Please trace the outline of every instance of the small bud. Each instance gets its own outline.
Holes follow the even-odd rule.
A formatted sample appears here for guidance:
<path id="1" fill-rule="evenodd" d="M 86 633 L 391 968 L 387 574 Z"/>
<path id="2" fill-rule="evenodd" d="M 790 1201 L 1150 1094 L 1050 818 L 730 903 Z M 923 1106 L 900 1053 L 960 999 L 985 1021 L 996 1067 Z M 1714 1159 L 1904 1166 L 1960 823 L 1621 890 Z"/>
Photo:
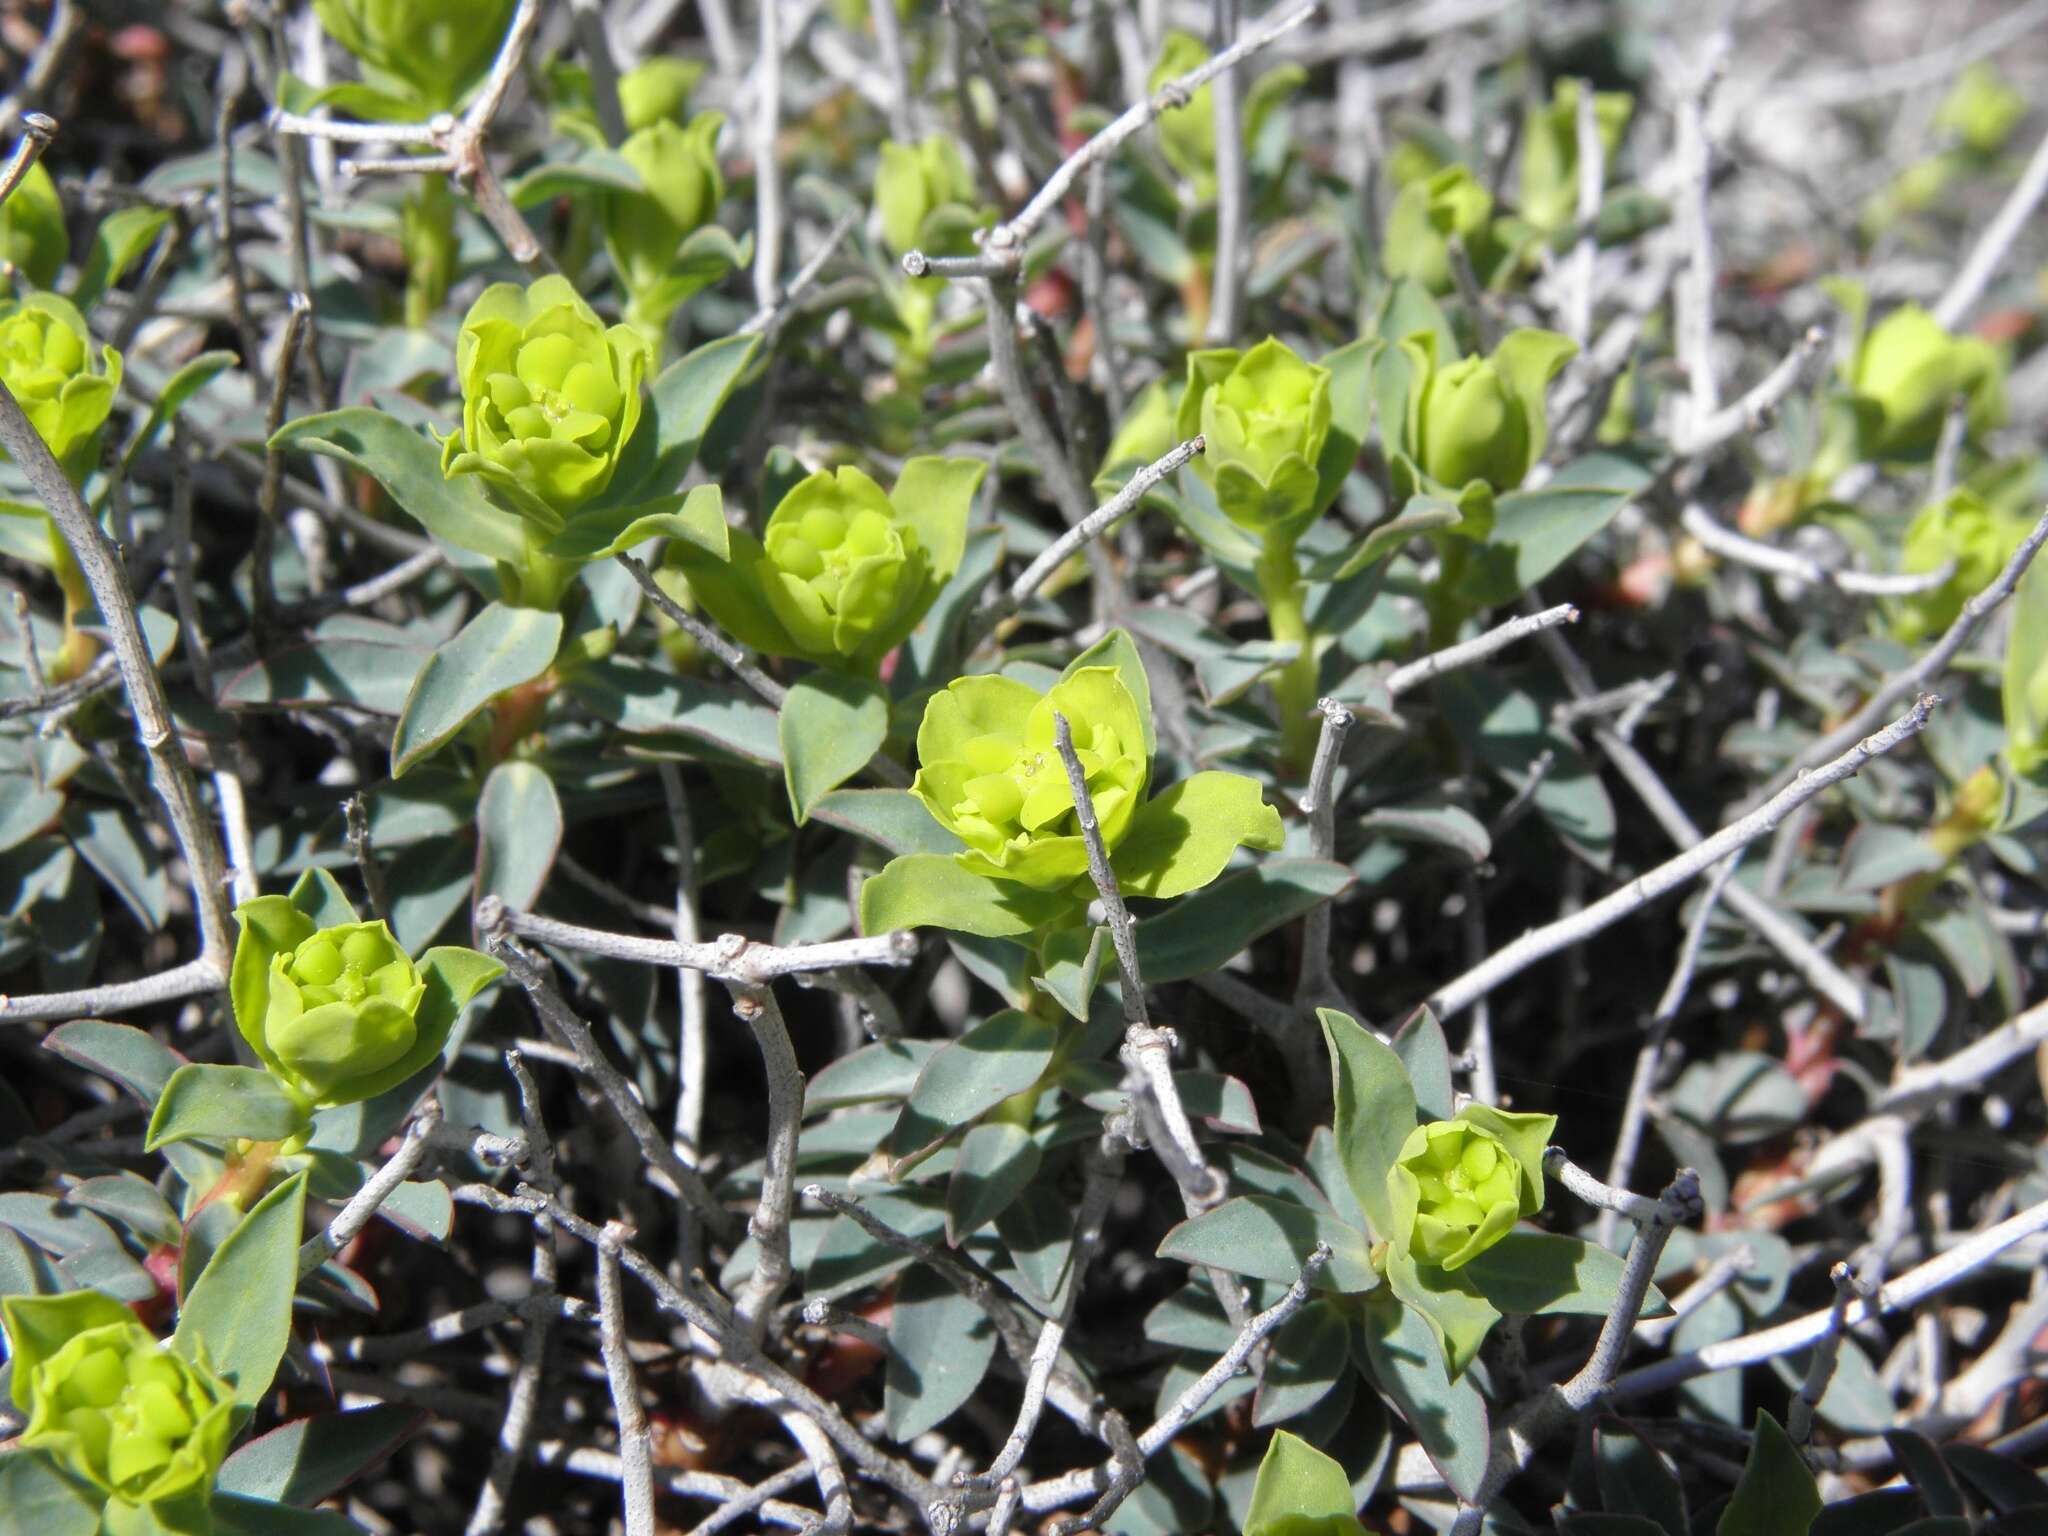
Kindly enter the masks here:
<path id="1" fill-rule="evenodd" d="M 994 211 L 980 205 L 974 176 L 955 143 L 945 136 L 933 136 L 913 146 L 886 140 L 881 146 L 873 197 L 887 246 L 901 258 L 914 251 L 926 256 L 955 256 L 974 252 L 974 233 L 994 223 Z"/>
<path id="2" fill-rule="evenodd" d="M 1435 338 L 1426 333 L 1410 337 L 1401 344 L 1410 361 L 1408 416 L 1403 437 L 1406 456 L 1427 481 L 1455 495 L 1478 484 L 1492 496 L 1517 490 L 1542 454 L 1547 440 L 1546 390 L 1551 379 L 1577 349 L 1567 338 L 1547 331 L 1521 330 L 1509 334 L 1490 357 L 1438 363 Z"/>
<path id="3" fill-rule="evenodd" d="M 359 1102 L 393 1087 L 438 1057 L 462 1003 L 503 970 L 497 964 L 465 950 L 434 950 L 415 966 L 383 922 L 349 922 L 321 928 L 283 896 L 269 896 L 245 904 L 235 911 L 241 927 L 233 962 L 230 992 L 239 1029 L 260 1060 L 295 1099 L 309 1108 Z M 430 980 L 441 982 L 429 1007 Z"/>
<path id="4" fill-rule="evenodd" d="M 1224 349 L 1196 352 L 1189 356 L 1187 386 L 1178 407 L 1174 436 L 1181 441 L 1202 434 L 1206 450 L 1194 470 L 1215 489 L 1218 505 L 1236 524 L 1261 537 L 1293 538 L 1320 512 L 1318 463 L 1331 428 L 1330 370 L 1305 361 L 1278 339 L 1269 338 L 1246 352 Z"/>
<path id="5" fill-rule="evenodd" d="M 1456 165 L 1403 186 L 1388 217 L 1380 263 L 1390 278 L 1415 280 L 1434 294 L 1448 293 L 1454 286 L 1447 241 L 1455 234 L 1464 244 L 1480 282 L 1487 281 L 1503 254 L 1491 231 L 1493 198 L 1464 165 Z"/>
<path id="6" fill-rule="evenodd" d="M 1861 447 L 1869 458 L 1889 462 L 1925 460 L 1934 453 L 1951 400 L 1967 396 L 1970 430 L 1980 434 L 2004 418 L 2003 365 L 1996 348 L 1978 337 L 1952 337 L 1927 311 L 1912 303 L 1896 308 L 1864 335 L 1849 363 L 1847 381 L 1854 400 L 1868 420 L 1861 435 Z"/>

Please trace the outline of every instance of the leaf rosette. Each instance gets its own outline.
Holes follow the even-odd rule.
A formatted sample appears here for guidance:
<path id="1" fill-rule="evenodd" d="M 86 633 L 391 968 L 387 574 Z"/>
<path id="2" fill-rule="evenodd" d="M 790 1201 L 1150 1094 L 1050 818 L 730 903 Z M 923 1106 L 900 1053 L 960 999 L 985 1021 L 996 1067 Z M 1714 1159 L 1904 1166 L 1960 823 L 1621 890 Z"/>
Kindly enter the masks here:
<path id="1" fill-rule="evenodd" d="M 1147 798 L 1153 745 L 1149 693 L 1129 640 L 1118 630 L 1044 690 L 1001 674 L 959 678 L 928 700 L 916 740 L 920 766 L 910 792 L 961 848 L 954 854 L 923 853 L 900 856 L 864 886 L 860 905 L 866 930 L 935 925 L 995 937 L 1040 936 L 1081 923 L 1094 891 L 1075 796 L 1056 739 L 1056 716 L 1066 719 L 1108 859 L 1124 894 L 1166 899 L 1200 888 L 1221 874 L 1238 847 L 1275 851 L 1282 843 L 1281 819 L 1250 777 L 1219 771 L 1203 771 Z"/>
<path id="2" fill-rule="evenodd" d="M 207 1507 L 214 1480 L 236 1427 L 235 1391 L 200 1359 L 189 1359 L 155 1337 L 122 1305 L 94 1291 L 8 1298 L 2 1303 L 10 1346 L 13 1402 L 28 1419 L 18 1442 L 24 1452 L 40 1452 L 105 1503 L 102 1529 L 203 1533 L 213 1528 Z"/>

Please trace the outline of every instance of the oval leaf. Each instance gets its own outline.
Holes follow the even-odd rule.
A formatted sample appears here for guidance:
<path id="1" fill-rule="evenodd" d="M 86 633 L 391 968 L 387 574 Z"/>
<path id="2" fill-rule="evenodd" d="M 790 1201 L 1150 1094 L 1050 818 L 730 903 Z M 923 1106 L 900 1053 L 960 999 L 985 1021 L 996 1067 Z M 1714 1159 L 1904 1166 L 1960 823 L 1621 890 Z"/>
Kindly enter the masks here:
<path id="1" fill-rule="evenodd" d="M 501 692 L 536 678 L 552 663 L 562 636 L 563 621 L 560 615 L 494 603 L 489 604 L 430 656 L 413 682 L 392 741 L 392 775 L 397 778 L 440 747 Z"/>
<path id="2" fill-rule="evenodd" d="M 149 1124 L 144 1149 L 152 1151 L 168 1143 L 197 1139 L 225 1141 L 241 1138 L 259 1141 L 281 1141 L 307 1128 L 307 1113 L 263 1069 L 209 1064 L 188 1064 L 177 1069 L 165 1084 Z"/>
<path id="3" fill-rule="evenodd" d="M 799 680 L 788 692 L 778 715 L 778 737 L 792 812 L 798 824 L 805 822 L 817 801 L 860 771 L 882 746 L 889 728 L 889 700 L 878 683 L 821 669 Z"/>
<path id="4" fill-rule="evenodd" d="M 307 1174 L 301 1173 L 287 1179 L 255 1206 L 213 1254 L 186 1297 L 171 1343 L 188 1358 L 203 1357 L 215 1370 L 234 1381 L 237 1402 L 252 1409 L 266 1395 L 290 1336 L 292 1302 L 297 1284 Z"/>

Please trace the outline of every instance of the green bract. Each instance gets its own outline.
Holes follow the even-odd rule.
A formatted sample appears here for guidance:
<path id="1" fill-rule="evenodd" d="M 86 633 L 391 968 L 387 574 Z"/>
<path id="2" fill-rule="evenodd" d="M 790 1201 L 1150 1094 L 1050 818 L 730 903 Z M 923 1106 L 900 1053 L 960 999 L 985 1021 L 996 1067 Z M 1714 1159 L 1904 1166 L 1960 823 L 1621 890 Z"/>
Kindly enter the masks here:
<path id="1" fill-rule="evenodd" d="M 31 288 L 47 288 L 55 281 L 68 254 L 69 244 L 62 205 L 54 181 L 47 169 L 39 162 L 31 165 L 19 184 L 0 207 L 0 261 L 15 268 Z"/>
<path id="2" fill-rule="evenodd" d="M 1832 475 L 1856 458 L 1892 462 L 1925 460 L 1933 455 L 1950 403 L 1960 397 L 1967 400 L 1967 426 L 1974 436 L 2000 424 L 2005 416 L 2003 361 L 1997 348 L 1978 336 L 1952 337 L 1924 308 L 1908 303 L 1893 310 L 1874 326 L 1866 326 L 1868 298 L 1859 284 L 1835 279 L 1822 284 L 1849 315 L 1856 330 L 1855 346 L 1842 374 L 1853 414 L 1853 444 L 1839 432 L 1822 454 L 1824 470 Z"/>
<path id="3" fill-rule="evenodd" d="M 1924 309 L 1910 303 L 1894 310 L 1870 330 L 1852 361 L 1849 382 L 1855 395 L 1878 408 L 1882 424 L 1870 440 L 1871 452 L 1886 459 L 1921 458 L 1934 450 L 1949 401 L 1959 395 L 1968 396 L 1971 425 L 1981 431 L 2003 418 L 2002 372 L 1996 348 L 1977 337 L 1952 338 Z"/>
<path id="4" fill-rule="evenodd" d="M 2016 774 L 2025 778 L 2039 777 L 2048 766 L 2048 566 L 2036 560 L 2023 578 L 2013 601 L 2002 674 L 2002 701 L 2005 730 L 2004 756 Z"/>
<path id="5" fill-rule="evenodd" d="M 1340 1463 L 1285 1430 L 1277 1430 L 1261 1462 L 1243 1524 L 1244 1536 L 1363 1536 L 1364 1528 L 1355 1514 L 1357 1501 L 1349 1475 Z"/>
<path id="6" fill-rule="evenodd" d="M 1522 1164 L 1499 1134 L 1473 1118 L 1421 1124 L 1405 1139 L 1388 1181 L 1396 1221 L 1395 1236 L 1417 1262 L 1455 1271 L 1499 1241 L 1523 1217 L 1542 1207 L 1542 1166 Z"/>
<path id="7" fill-rule="evenodd" d="M 53 453 L 75 479 L 91 462 L 94 440 L 110 413 L 122 373 L 121 356 L 111 347 L 102 347 L 96 360 L 83 316 L 69 302 L 52 294 L 36 293 L 0 307 L 0 377 Z"/>
<path id="8" fill-rule="evenodd" d="M 551 273 L 523 289 L 511 283 L 493 284 L 481 294 L 466 315 L 457 344 L 457 369 L 464 399 L 462 431 L 444 442 L 443 470 L 448 476 L 476 472 L 514 509 L 553 528 L 606 489 L 641 417 L 643 379 L 650 363 L 646 341 L 629 325 L 605 326 L 566 278 Z"/>
<path id="9" fill-rule="evenodd" d="M 1389 277 L 1413 279 L 1435 294 L 1446 294 L 1455 286 L 1447 242 L 1453 234 L 1463 242 L 1478 278 L 1485 283 L 1498 264 L 1502 252 L 1492 235 L 1493 197 L 1465 166 L 1456 164 L 1402 188 L 1388 217 L 1380 263 Z"/>
<path id="10" fill-rule="evenodd" d="M 1438 360 L 1436 336 L 1422 332 L 1399 343 L 1409 362 L 1407 413 L 1402 445 L 1406 458 L 1427 482 L 1454 495 L 1472 494 L 1483 500 L 1517 489 L 1545 449 L 1548 429 L 1545 397 L 1549 382 L 1577 349 L 1567 337 L 1546 331 L 1523 329 L 1508 334 L 1490 357 Z"/>
<path id="11" fill-rule="evenodd" d="M 986 468 L 978 460 L 910 459 L 891 493 L 853 466 L 813 473 L 788 491 L 769 518 L 761 539 L 733 529 L 729 566 L 696 549 L 671 546 L 671 557 L 689 575 L 697 599 L 718 623 L 754 650 L 869 674 L 911 634 L 960 564 L 972 502 Z"/>
<path id="12" fill-rule="evenodd" d="M 1214 487 L 1219 507 L 1238 525 L 1262 537 L 1296 532 L 1320 511 L 1318 462 L 1331 429 L 1330 370 L 1306 362 L 1278 339 L 1268 338 L 1247 352 L 1225 349 L 1194 352 L 1188 359 L 1188 383 L 1178 408 L 1175 435 L 1183 441 L 1200 432 L 1206 439 L 1205 454 L 1192 462 L 1197 473 Z"/>
<path id="13" fill-rule="evenodd" d="M 418 106 L 421 118 L 454 109 L 487 72 L 504 38 L 516 0 L 313 0 L 314 10 L 327 33 L 358 59 L 369 83 Z"/>
<path id="14" fill-rule="evenodd" d="M 189 1360 L 155 1338 L 124 1306 L 98 1293 L 86 1291 L 54 1296 L 15 1296 L 1 1302 L 10 1343 L 13 1403 L 28 1416 L 18 1444 L 25 1450 L 42 1453 L 105 1501 L 107 1530 L 135 1529 L 140 1509 L 155 1516 L 140 1528 L 199 1532 L 212 1528 L 205 1506 L 235 1427 L 234 1391 L 201 1360 Z"/>
<path id="15" fill-rule="evenodd" d="M 1178 404 L 1182 389 L 1180 382 L 1161 375 L 1148 384 L 1131 403 L 1104 454 L 1101 467 L 1104 472 L 1119 466 L 1150 464 L 1170 451 L 1180 439 L 1176 437 Z"/>
<path id="16" fill-rule="evenodd" d="M 1566 229 L 1575 221 L 1578 192 L 1578 141 L 1577 116 L 1582 85 L 1577 79 L 1567 79 L 1557 82 L 1550 103 L 1531 112 L 1524 123 L 1519 170 L 1518 205 L 1521 218 L 1546 237 Z M 1612 157 L 1632 109 L 1633 99 L 1628 93 L 1595 93 L 1593 110 L 1604 157 Z"/>
<path id="17" fill-rule="evenodd" d="M 608 251 L 620 278 L 638 306 L 645 309 L 666 281 L 685 238 L 714 219 L 726 188 L 714 148 L 725 118 L 718 112 L 701 113 L 685 127 L 664 118 L 634 132 L 618 151 L 641 177 L 645 192 L 611 192 L 604 198 L 603 217 Z M 676 304 L 656 302 L 647 318 L 657 326 L 664 323 Z"/>
<path id="18" fill-rule="evenodd" d="M 880 217 L 885 242 L 898 257 L 915 249 L 929 255 L 957 255 L 972 252 L 974 232 L 993 223 L 993 212 L 978 205 L 974 176 L 953 140 L 940 134 L 912 146 L 886 140 L 882 145 L 874 185 L 874 203 Z"/>
<path id="19" fill-rule="evenodd" d="M 415 966 L 382 922 L 350 922 L 321 927 L 286 896 L 266 896 L 236 908 L 241 930 L 232 964 L 231 995 L 238 1028 L 264 1065 L 295 1100 L 306 1108 L 355 1103 L 392 1089 L 439 1057 L 462 1006 L 504 969 L 498 963 L 465 948 L 430 949 Z"/>
<path id="20" fill-rule="evenodd" d="M 1947 628 L 1956 620 L 1968 598 L 1991 583 L 2033 526 L 2033 518 L 1991 506 L 1972 491 L 1960 488 L 1942 501 L 1924 508 L 1907 528 L 1901 566 L 1908 574 L 1933 571 L 1953 561 L 1952 575 L 1939 587 L 1903 598 L 1894 613 L 1892 629 L 1898 639 L 1911 645 Z"/>

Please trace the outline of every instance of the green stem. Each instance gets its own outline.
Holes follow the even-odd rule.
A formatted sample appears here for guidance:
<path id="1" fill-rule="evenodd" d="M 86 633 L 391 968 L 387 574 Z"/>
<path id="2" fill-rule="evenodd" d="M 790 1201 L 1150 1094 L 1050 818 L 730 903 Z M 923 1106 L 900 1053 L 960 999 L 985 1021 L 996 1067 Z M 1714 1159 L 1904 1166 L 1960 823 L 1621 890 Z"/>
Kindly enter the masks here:
<path id="1" fill-rule="evenodd" d="M 548 611 L 561 611 L 571 586 L 584 562 L 556 557 L 544 553 L 537 545 L 529 545 L 524 565 L 519 574 L 518 606 Z"/>
<path id="2" fill-rule="evenodd" d="M 455 199 L 446 177 L 435 173 L 420 176 L 402 208 L 402 244 L 408 265 L 404 320 L 410 329 L 426 329 L 445 299 L 453 280 L 457 248 Z"/>
<path id="3" fill-rule="evenodd" d="M 1300 578 L 1292 540 L 1270 542 L 1255 568 L 1261 594 L 1267 606 L 1271 634 L 1274 641 L 1299 645 L 1299 653 L 1274 680 L 1273 687 L 1281 725 L 1284 765 L 1296 774 L 1305 774 L 1312 762 L 1319 733 L 1316 711 L 1320 670 L 1314 642 L 1304 611 L 1305 584 Z"/>

